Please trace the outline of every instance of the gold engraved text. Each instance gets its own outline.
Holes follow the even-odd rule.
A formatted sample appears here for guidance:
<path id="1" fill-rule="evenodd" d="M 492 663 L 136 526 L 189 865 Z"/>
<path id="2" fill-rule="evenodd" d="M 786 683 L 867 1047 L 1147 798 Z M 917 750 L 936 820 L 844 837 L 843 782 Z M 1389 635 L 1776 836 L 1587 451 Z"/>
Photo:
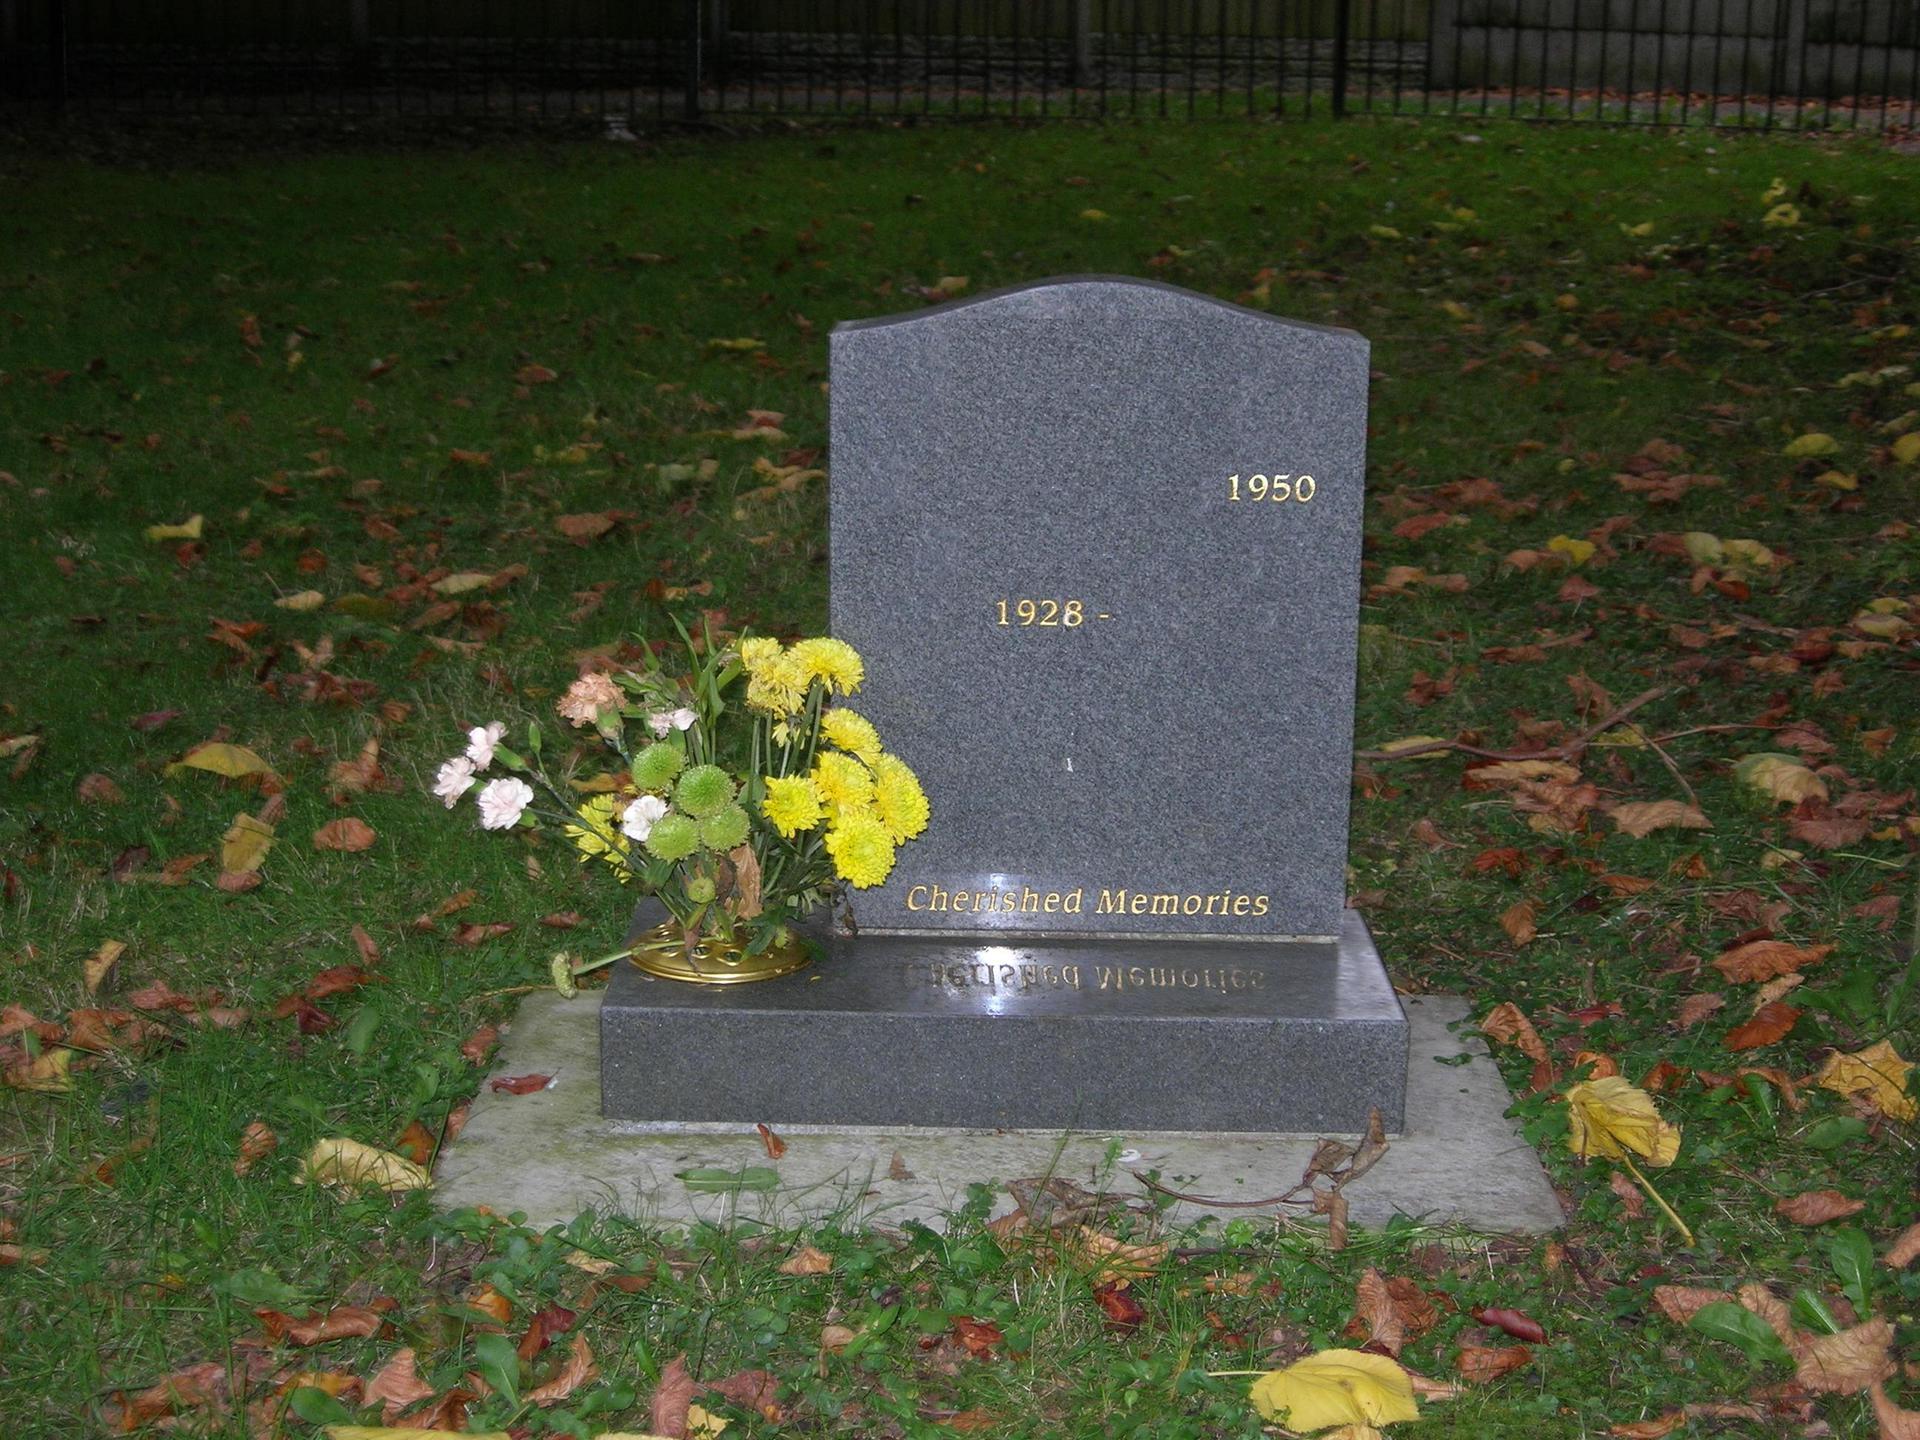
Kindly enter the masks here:
<path id="1" fill-rule="evenodd" d="M 1317 482 L 1311 475 L 1286 473 L 1241 475 L 1236 473 L 1229 477 L 1229 501 L 1242 501 L 1283 503 L 1290 500 L 1302 503 L 1309 503 L 1317 492 Z"/>

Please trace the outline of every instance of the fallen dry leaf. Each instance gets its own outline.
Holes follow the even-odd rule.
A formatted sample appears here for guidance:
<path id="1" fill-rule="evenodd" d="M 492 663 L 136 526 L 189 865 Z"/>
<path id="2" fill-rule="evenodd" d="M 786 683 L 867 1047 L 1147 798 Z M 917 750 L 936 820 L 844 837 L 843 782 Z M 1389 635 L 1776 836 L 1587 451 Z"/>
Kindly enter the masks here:
<path id="1" fill-rule="evenodd" d="M 1569 1146 L 1582 1160 L 1593 1154 L 1620 1160 L 1629 1149 L 1661 1167 L 1673 1162 L 1682 1143 L 1680 1129 L 1661 1119 L 1651 1097 L 1617 1075 L 1579 1082 L 1566 1091 L 1570 1122 Z"/>
<path id="2" fill-rule="evenodd" d="M 546 1074 L 527 1074 L 513 1077 L 495 1077 L 489 1081 L 490 1092 L 523 1095 L 552 1088 L 553 1077 Z"/>
<path id="3" fill-rule="evenodd" d="M 1711 963 L 1730 981 L 1743 982 L 1763 981 L 1797 971 L 1822 960 L 1834 949 L 1834 945 L 1796 946 L 1783 941 L 1759 940 L 1735 947 L 1723 953 Z"/>
<path id="4" fill-rule="evenodd" d="M 1872 1408 L 1880 1433 L 1879 1440 L 1920 1440 L 1920 1411 L 1907 1410 L 1895 1404 L 1887 1395 L 1882 1382 L 1876 1382 L 1869 1387 Z"/>
<path id="5" fill-rule="evenodd" d="M 278 1137 L 263 1121 L 255 1120 L 247 1125 L 241 1135 L 238 1158 L 233 1162 L 234 1175 L 244 1177 L 262 1159 L 278 1148 Z"/>
<path id="6" fill-rule="evenodd" d="M 223 876 L 249 875 L 258 871 L 274 842 L 275 826 L 245 813 L 237 815 L 223 837 L 220 860 Z"/>
<path id="7" fill-rule="evenodd" d="M 430 1398 L 436 1393 L 433 1387 L 422 1380 L 417 1371 L 415 1352 L 410 1346 L 396 1351 L 365 1385 L 364 1398 L 368 1403 L 382 1403 L 383 1417 L 389 1423 L 407 1406 Z"/>
<path id="8" fill-rule="evenodd" d="M 1920 1222 L 1915 1222 L 1895 1238 L 1883 1259 L 1888 1266 L 1897 1269 L 1904 1268 L 1920 1256 Z"/>
<path id="9" fill-rule="evenodd" d="M 1813 1225 L 1853 1215 L 1865 1208 L 1865 1201 L 1848 1198 L 1836 1190 L 1822 1189 L 1804 1192 L 1777 1200 L 1773 1209 L 1781 1216 L 1797 1224 Z"/>
<path id="10" fill-rule="evenodd" d="M 1724 1006 L 1726 997 L 1716 993 L 1695 993 L 1684 998 L 1676 1012 L 1676 1023 L 1683 1028 L 1690 1028 L 1704 1020 Z"/>
<path id="11" fill-rule="evenodd" d="M 299 1346 L 310 1346 L 341 1338 L 366 1337 L 378 1334 L 385 1323 L 385 1316 L 381 1311 L 365 1306 L 337 1306 L 321 1314 L 297 1318 L 266 1307 L 255 1311 L 271 1340 L 287 1342 Z"/>
<path id="12" fill-rule="evenodd" d="M 528 1393 L 527 1400 L 538 1405 L 554 1404 L 569 1397 L 574 1391 L 598 1378 L 600 1373 L 585 1335 L 575 1334 L 565 1361 L 553 1378 Z"/>
<path id="13" fill-rule="evenodd" d="M 1509 1308 L 1491 1307 L 1480 1307 L 1473 1310 L 1474 1318 L 1485 1324 L 1494 1326 L 1516 1339 L 1533 1344 L 1546 1343 L 1546 1332 L 1541 1325 L 1523 1312 Z"/>
<path id="14" fill-rule="evenodd" d="M 1365 1329 L 1365 1344 L 1395 1358 L 1399 1356 L 1407 1339 L 1406 1328 L 1384 1278 L 1376 1269 L 1369 1267 L 1362 1275 L 1356 1286 L 1356 1318 Z"/>
<path id="15" fill-rule="evenodd" d="M 1526 900 L 1515 903 L 1504 911 L 1499 918 L 1499 924 L 1515 945 L 1525 945 L 1537 936 L 1537 907 L 1534 901 Z"/>
<path id="16" fill-rule="evenodd" d="M 484 1025 L 472 1033 L 460 1046 L 460 1054 L 471 1064 L 477 1067 L 485 1064 L 499 1040 L 499 1027 L 492 1025 Z"/>
<path id="17" fill-rule="evenodd" d="M 1763 1047 L 1777 1042 L 1792 1030 L 1803 1011 L 1783 1001 L 1775 1001 L 1760 1008 L 1749 1020 L 1730 1031 L 1725 1041 L 1726 1048 L 1733 1051 L 1741 1051 Z"/>
<path id="18" fill-rule="evenodd" d="M 88 995 L 97 994 L 117 962 L 127 949 L 126 942 L 110 939 L 103 942 L 95 952 L 82 963 L 82 973 L 83 987 Z"/>
<path id="19" fill-rule="evenodd" d="M 1816 1077 L 1816 1083 L 1823 1088 L 1845 1096 L 1863 1098 L 1891 1119 L 1909 1122 L 1920 1116 L 1920 1104 L 1906 1091 L 1912 1065 L 1901 1057 L 1890 1041 L 1884 1040 L 1857 1052 L 1831 1054 Z"/>
<path id="20" fill-rule="evenodd" d="M 1531 1351 L 1527 1345 L 1516 1345 L 1504 1347 L 1469 1346 L 1462 1347 L 1455 1361 L 1456 1368 L 1465 1379 L 1476 1384 L 1486 1384 L 1527 1366 L 1531 1359 Z"/>
<path id="21" fill-rule="evenodd" d="M 787 1143 L 765 1123 L 758 1123 L 755 1128 L 761 1139 L 768 1158 L 777 1161 L 787 1152 Z"/>
<path id="22" fill-rule="evenodd" d="M 829 1254 L 811 1245 L 804 1245 L 778 1267 L 780 1273 L 791 1276 L 804 1276 L 824 1274 L 832 1270 L 833 1260 Z"/>
<path id="23" fill-rule="evenodd" d="M 1889 1321 L 1877 1318 L 1834 1334 L 1812 1335 L 1794 1327 L 1787 1304 L 1762 1284 L 1748 1283 L 1738 1293 L 1739 1304 L 1766 1320 L 1796 1361 L 1796 1381 L 1809 1390 L 1825 1393 L 1856 1393 L 1891 1376 L 1897 1368 L 1891 1354 L 1893 1330 Z"/>
<path id="24" fill-rule="evenodd" d="M 1649 802 L 1629 802 L 1616 806 L 1609 815 L 1618 831 L 1636 838 L 1642 838 L 1657 830 L 1669 828 L 1712 829 L 1712 824 L 1698 808 L 1678 800 L 1669 799 Z"/>
<path id="25" fill-rule="evenodd" d="M 316 1142 L 304 1160 L 302 1179 L 346 1189 L 371 1186 L 391 1192 L 430 1188 L 431 1178 L 422 1167 L 402 1157 L 344 1137 L 330 1137 Z"/>
<path id="26" fill-rule="evenodd" d="M 353 816 L 326 823 L 314 832 L 312 842 L 315 849 L 348 853 L 364 852 L 373 846 L 378 838 L 376 832 L 364 822 Z"/>
<path id="27" fill-rule="evenodd" d="M 1095 1286 L 1093 1293 L 1096 1302 L 1104 1313 L 1108 1327 L 1118 1331 L 1131 1331 L 1140 1328 L 1146 1321 L 1146 1309 L 1123 1280 Z"/>
<path id="28" fill-rule="evenodd" d="M 190 750 L 179 760 L 165 767 L 163 774 L 170 778 L 183 770 L 199 770 L 234 779 L 252 776 L 277 777 L 271 766 L 254 752 L 246 747 L 225 742 L 207 742 Z"/>

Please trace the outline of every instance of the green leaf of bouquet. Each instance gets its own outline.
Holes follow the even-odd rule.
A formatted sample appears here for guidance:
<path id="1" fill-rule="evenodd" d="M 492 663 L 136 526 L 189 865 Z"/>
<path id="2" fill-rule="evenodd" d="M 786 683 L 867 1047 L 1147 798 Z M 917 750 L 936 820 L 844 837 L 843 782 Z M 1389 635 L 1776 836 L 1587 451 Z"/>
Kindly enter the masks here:
<path id="1" fill-rule="evenodd" d="M 1754 1361 L 1769 1361 L 1789 1365 L 1793 1363 L 1792 1356 L 1768 1323 L 1759 1316 L 1733 1301 L 1717 1301 L 1704 1306 L 1691 1317 L 1689 1327 L 1711 1338 L 1733 1345 Z"/>

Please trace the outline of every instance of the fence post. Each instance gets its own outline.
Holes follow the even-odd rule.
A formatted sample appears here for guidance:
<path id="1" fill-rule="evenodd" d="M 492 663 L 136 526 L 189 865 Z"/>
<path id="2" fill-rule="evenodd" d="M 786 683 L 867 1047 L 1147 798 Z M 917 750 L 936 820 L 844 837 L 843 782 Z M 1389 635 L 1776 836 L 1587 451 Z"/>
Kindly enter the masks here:
<path id="1" fill-rule="evenodd" d="M 49 16 L 49 85 L 51 102 L 57 109 L 65 106 L 69 92 L 68 55 L 68 0 L 51 0 Z"/>
<path id="2" fill-rule="evenodd" d="M 1331 86 L 1331 102 L 1332 114 L 1335 119 L 1345 118 L 1347 105 L 1349 50 L 1351 35 L 1351 8 L 1355 0 L 1334 0 L 1336 33 Z"/>
<path id="3" fill-rule="evenodd" d="M 1071 83 L 1077 87 L 1087 84 L 1093 68 L 1092 0 L 1069 0 L 1070 12 Z"/>
<path id="4" fill-rule="evenodd" d="M 685 19 L 686 59 L 684 113 L 686 120 L 697 120 L 701 113 L 703 15 L 702 0 L 684 0 Z"/>

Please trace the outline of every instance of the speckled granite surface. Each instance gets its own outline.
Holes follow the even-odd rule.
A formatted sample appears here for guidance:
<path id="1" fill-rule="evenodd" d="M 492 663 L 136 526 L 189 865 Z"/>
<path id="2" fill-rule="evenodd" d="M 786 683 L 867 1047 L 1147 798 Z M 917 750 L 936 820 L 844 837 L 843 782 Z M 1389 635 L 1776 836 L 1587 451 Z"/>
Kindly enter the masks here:
<path id="1" fill-rule="evenodd" d="M 1344 897 L 1369 351 L 1359 335 L 1286 321 L 1150 282 L 1080 277 L 1023 287 L 890 319 L 842 325 L 832 334 L 832 628 L 868 657 L 870 682 L 856 702 L 927 784 L 935 820 L 881 888 L 856 898 L 862 930 L 1264 938 L 1337 936 Z"/>

